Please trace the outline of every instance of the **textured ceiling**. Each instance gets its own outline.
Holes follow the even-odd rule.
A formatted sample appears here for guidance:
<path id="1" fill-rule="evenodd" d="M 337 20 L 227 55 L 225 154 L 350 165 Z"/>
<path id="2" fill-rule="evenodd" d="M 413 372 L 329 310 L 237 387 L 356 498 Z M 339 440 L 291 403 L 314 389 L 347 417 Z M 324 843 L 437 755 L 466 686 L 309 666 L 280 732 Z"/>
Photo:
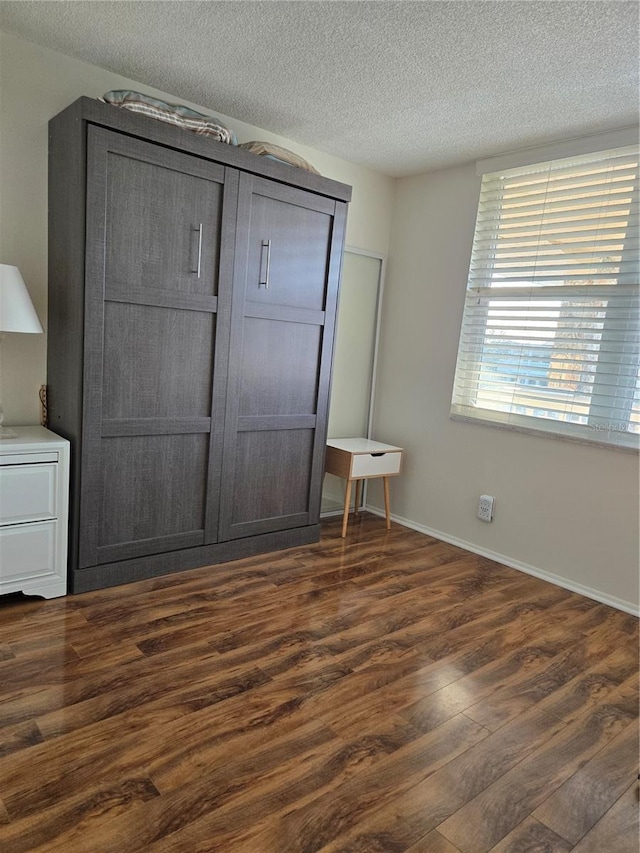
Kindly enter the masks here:
<path id="1" fill-rule="evenodd" d="M 244 0 L 237 2 L 123 2 L 0 2 L 0 28 L 24 38 L 265 129 L 393 176 L 407 175 L 542 142 L 638 123 L 638 6 L 636 2 L 561 0 L 421 2 L 372 2 Z"/>

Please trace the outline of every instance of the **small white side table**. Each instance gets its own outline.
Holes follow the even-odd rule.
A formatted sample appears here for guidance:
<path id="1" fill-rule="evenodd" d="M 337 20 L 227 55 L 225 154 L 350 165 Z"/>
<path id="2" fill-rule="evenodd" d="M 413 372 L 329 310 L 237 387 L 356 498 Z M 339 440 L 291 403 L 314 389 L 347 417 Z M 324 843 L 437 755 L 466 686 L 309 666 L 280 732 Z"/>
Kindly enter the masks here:
<path id="1" fill-rule="evenodd" d="M 356 490 L 355 513 L 358 514 L 361 480 L 372 478 L 383 478 L 386 522 L 387 529 L 390 529 L 390 506 L 388 477 L 400 474 L 403 448 L 363 438 L 328 439 L 324 471 L 346 479 L 346 488 L 342 532 L 342 538 L 346 537 L 352 482 L 356 480 Z"/>
<path id="2" fill-rule="evenodd" d="M 17 437 L 0 440 L 0 595 L 17 591 L 52 598 L 65 595 L 67 590 L 67 539 L 69 480 L 69 441 L 40 426 L 14 427 Z"/>

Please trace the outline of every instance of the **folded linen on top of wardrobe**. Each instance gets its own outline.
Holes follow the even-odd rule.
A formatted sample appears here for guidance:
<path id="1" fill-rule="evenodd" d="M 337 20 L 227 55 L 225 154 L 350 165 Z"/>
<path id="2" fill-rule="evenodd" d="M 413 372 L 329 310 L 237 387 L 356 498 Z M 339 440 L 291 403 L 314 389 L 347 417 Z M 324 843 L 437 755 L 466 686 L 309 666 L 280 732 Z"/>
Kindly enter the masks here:
<path id="1" fill-rule="evenodd" d="M 215 116 L 208 116 L 183 105 L 177 104 L 171 104 L 136 91 L 128 90 L 113 90 L 106 93 L 102 99 L 106 103 L 126 109 L 191 131 L 199 135 L 207 136 L 217 141 L 232 145 L 237 145 L 237 138 L 234 131 L 226 127 L 222 121 Z"/>

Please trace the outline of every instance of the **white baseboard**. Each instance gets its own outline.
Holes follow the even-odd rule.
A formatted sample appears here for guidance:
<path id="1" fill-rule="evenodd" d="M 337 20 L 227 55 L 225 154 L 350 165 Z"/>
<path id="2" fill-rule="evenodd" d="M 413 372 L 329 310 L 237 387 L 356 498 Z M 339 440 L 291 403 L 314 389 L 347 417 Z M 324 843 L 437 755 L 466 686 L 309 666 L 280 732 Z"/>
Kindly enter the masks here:
<path id="1" fill-rule="evenodd" d="M 490 550 L 482 548 L 470 542 L 399 516 L 391 513 L 391 518 L 401 525 L 477 554 L 509 567 L 523 572 L 635 616 L 640 616 L 640 606 L 636 603 L 619 598 L 530 565 Z M 379 508 L 368 505 L 364 508 L 373 514 L 382 517 L 386 516 L 384 511 Z"/>

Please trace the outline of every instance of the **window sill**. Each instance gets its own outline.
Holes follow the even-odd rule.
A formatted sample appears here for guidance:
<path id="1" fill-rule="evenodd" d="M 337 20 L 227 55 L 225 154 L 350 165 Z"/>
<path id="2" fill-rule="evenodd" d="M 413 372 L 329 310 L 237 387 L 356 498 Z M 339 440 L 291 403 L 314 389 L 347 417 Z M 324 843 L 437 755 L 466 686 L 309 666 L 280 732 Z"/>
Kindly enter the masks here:
<path id="1" fill-rule="evenodd" d="M 497 421 L 484 416 L 471 416 L 452 411 L 449 418 L 454 421 L 506 430 L 565 442 L 576 443 L 593 447 L 638 455 L 640 451 L 640 447 L 636 446 L 616 444 L 606 441 L 579 435 L 572 435 L 558 432 L 539 426 L 531 426 L 519 423 Z M 594 429 L 594 436 L 598 435 L 601 431 Z"/>

